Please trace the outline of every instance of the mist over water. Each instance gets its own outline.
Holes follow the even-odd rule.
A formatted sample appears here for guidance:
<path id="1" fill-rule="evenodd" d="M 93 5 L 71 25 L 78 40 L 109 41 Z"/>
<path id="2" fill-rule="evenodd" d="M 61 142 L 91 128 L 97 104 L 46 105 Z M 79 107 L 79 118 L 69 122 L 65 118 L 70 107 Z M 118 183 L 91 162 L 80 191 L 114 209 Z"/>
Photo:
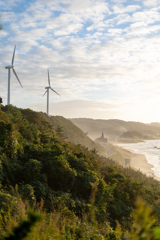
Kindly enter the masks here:
<path id="1" fill-rule="evenodd" d="M 159 177 L 160 177 L 160 140 L 148 140 L 146 141 L 137 143 L 133 143 L 117 144 L 120 146 L 125 148 L 129 150 L 130 149 L 134 152 L 136 153 L 143 154 L 146 156 L 147 162 L 153 165 L 154 167 L 151 169 L 153 170 L 155 175 Z"/>

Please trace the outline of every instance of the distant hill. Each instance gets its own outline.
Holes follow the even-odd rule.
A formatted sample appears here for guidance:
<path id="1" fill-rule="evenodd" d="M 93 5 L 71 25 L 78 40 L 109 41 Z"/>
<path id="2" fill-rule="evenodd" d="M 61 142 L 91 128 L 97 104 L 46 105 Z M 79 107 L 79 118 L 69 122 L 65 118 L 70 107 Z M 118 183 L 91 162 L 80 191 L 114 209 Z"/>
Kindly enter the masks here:
<path id="1" fill-rule="evenodd" d="M 121 136 L 120 134 L 120 138 L 123 138 L 126 139 L 124 138 L 129 139 L 143 139 L 144 137 L 145 136 L 140 133 L 136 131 L 126 131 L 128 132 L 124 132 Z"/>
<path id="2" fill-rule="evenodd" d="M 58 126 L 62 126 L 63 128 L 64 136 L 67 138 L 65 139 L 75 144 L 80 144 L 86 147 L 90 150 L 95 148 L 101 156 L 101 154 L 106 154 L 106 151 L 102 146 L 97 143 L 96 143 L 89 138 L 86 133 L 85 133 L 71 121 L 61 116 L 49 116 L 46 114 L 41 112 L 38 114 L 46 120 L 46 121 L 52 125 L 55 130 Z"/>
<path id="3" fill-rule="evenodd" d="M 71 121 L 85 132 L 88 132 L 88 136 L 94 139 L 100 136 L 100 135 L 103 131 L 105 137 L 110 138 L 120 137 L 123 134 L 127 133 L 129 131 L 132 136 L 136 134 L 131 134 L 132 133 L 130 132 L 135 133 L 135 131 L 137 136 L 138 134 L 141 139 L 160 139 L 160 124 L 158 123 L 146 124 L 139 122 L 134 122 L 130 121 L 128 122 L 121 120 L 114 119 L 108 120 L 103 120 L 97 119 L 97 120 L 86 118 L 77 118 L 73 119 L 70 119 Z"/>
<path id="4" fill-rule="evenodd" d="M 160 127 L 160 123 L 156 122 L 155 122 L 148 124 L 150 126 L 151 124 L 151 126 Z"/>

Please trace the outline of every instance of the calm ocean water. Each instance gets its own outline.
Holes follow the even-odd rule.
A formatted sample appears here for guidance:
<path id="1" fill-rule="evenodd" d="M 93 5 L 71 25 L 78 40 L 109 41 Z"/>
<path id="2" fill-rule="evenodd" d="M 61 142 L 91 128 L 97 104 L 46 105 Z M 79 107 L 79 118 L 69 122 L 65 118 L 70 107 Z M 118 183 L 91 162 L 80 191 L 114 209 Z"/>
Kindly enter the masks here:
<path id="1" fill-rule="evenodd" d="M 148 141 L 137 143 L 133 143 L 125 144 L 127 143 L 122 144 L 118 144 L 118 145 L 132 150 L 136 153 L 144 154 L 145 155 L 148 162 L 154 166 L 152 169 L 153 170 L 155 175 L 159 177 L 160 177 L 160 140 L 146 140 Z"/>

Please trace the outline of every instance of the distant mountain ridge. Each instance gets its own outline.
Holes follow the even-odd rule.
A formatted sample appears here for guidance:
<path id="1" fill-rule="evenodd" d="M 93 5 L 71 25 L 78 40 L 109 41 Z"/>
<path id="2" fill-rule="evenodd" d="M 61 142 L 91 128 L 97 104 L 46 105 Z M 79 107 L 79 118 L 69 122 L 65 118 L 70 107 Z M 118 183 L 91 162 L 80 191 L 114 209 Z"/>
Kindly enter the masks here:
<path id="1" fill-rule="evenodd" d="M 85 132 L 88 132 L 88 136 L 94 139 L 98 137 L 99 137 L 102 132 L 104 133 L 105 137 L 110 138 L 115 138 L 117 137 L 122 138 L 129 135 L 131 138 L 135 136 L 135 131 L 137 137 L 138 135 L 140 139 L 160 139 L 160 123 L 156 123 L 146 124 L 145 123 L 129 121 L 129 122 L 121 120 L 116 119 L 104 120 L 99 119 L 79 118 L 73 118 L 71 119 L 70 119 L 73 123 Z M 128 134 L 125 133 L 129 132 L 128 133 Z"/>

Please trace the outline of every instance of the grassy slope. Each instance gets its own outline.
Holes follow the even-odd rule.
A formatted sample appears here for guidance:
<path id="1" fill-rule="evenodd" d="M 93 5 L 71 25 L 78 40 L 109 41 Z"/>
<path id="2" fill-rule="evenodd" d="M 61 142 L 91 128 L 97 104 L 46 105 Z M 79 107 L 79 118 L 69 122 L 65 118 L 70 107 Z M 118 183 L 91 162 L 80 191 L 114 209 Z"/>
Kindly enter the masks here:
<path id="1" fill-rule="evenodd" d="M 119 136 L 125 132 L 128 131 L 136 131 L 143 135 L 147 135 L 151 137 L 155 137 L 160 138 L 160 125 L 150 124 L 146 124 L 138 122 L 128 122 L 120 120 L 99 120 L 80 118 L 76 118 L 78 119 L 71 119 L 71 121 L 85 132 L 88 132 L 90 137 L 92 138 L 96 138 L 100 136 L 103 131 L 106 137 L 114 137 Z"/>
<path id="2" fill-rule="evenodd" d="M 88 148 L 89 149 L 91 149 L 95 148 L 98 152 L 100 154 L 105 154 L 106 150 L 101 146 L 97 143 L 93 142 L 80 128 L 75 125 L 69 120 L 61 116 L 53 116 L 49 117 L 47 114 L 43 113 L 39 113 L 41 117 L 42 117 L 53 126 L 54 129 L 56 129 L 60 124 L 63 128 L 64 132 L 64 136 L 67 137 L 67 140 L 75 144 L 80 144 Z"/>
<path id="3" fill-rule="evenodd" d="M 109 157 L 116 162 L 124 167 L 125 163 L 125 159 L 127 159 L 131 158 L 132 154 L 131 152 L 116 145 L 112 145 L 115 151 L 115 153 Z"/>

